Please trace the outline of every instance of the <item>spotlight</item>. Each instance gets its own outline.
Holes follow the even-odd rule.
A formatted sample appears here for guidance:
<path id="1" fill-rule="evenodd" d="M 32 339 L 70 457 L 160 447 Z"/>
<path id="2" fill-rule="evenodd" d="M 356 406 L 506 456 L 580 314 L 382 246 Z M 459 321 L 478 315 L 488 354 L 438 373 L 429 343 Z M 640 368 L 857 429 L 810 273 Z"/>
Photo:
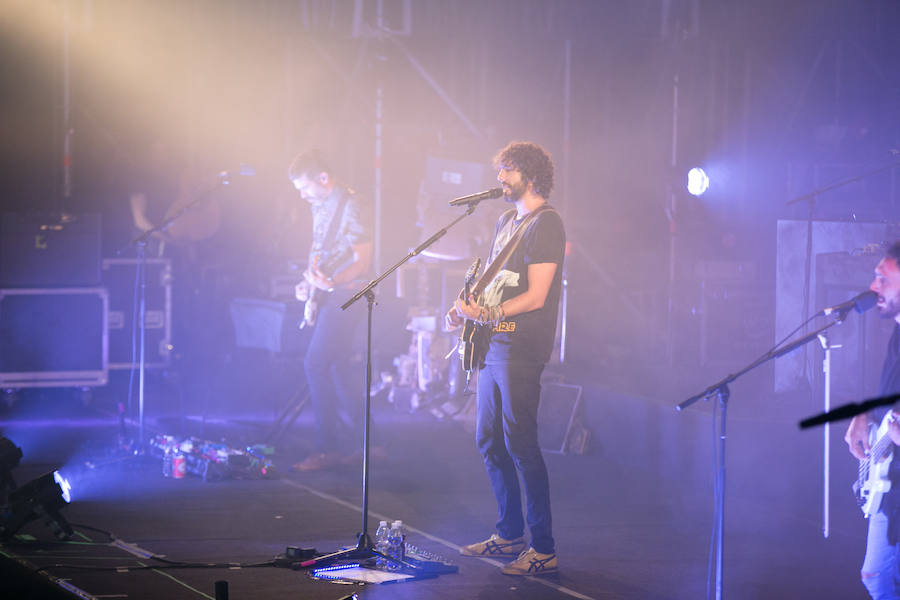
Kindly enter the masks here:
<path id="1" fill-rule="evenodd" d="M 71 503 L 71 485 L 65 477 L 61 475 L 59 471 L 54 471 L 53 474 L 54 481 L 59 485 L 61 493 L 62 499 L 67 503 Z"/>
<path id="2" fill-rule="evenodd" d="M 694 167 L 689 170 L 687 177 L 687 188 L 690 194 L 697 196 L 701 196 L 709 188 L 709 178 L 704 170 L 699 167 Z"/>
<path id="3" fill-rule="evenodd" d="M 27 522 L 37 519 L 43 519 L 58 539 L 68 539 L 74 532 L 69 524 L 59 511 L 69 500 L 69 484 L 58 472 L 54 471 L 41 476 L 16 489 L 8 495 L 8 509 L 0 525 L 0 536 L 5 539 L 11 537 Z"/>

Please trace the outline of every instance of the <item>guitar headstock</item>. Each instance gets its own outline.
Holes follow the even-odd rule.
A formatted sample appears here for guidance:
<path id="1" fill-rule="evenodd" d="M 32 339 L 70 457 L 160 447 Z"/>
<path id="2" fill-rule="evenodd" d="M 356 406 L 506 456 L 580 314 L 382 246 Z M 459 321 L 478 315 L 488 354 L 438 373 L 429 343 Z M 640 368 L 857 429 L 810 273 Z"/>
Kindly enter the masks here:
<path id="1" fill-rule="evenodd" d="M 481 258 L 479 257 L 474 260 L 472 264 L 468 269 L 465 276 L 465 282 L 470 285 L 474 280 L 477 275 L 481 265 Z"/>

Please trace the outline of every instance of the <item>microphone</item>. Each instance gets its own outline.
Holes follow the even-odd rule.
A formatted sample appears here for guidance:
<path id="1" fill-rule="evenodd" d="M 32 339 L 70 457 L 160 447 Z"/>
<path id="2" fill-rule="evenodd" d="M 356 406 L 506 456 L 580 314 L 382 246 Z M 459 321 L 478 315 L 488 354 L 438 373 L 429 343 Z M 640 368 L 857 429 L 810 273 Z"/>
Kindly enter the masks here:
<path id="1" fill-rule="evenodd" d="M 498 198 L 503 196 L 503 189 L 499 187 L 481 192 L 460 197 L 452 200 L 448 202 L 449 206 L 459 206 L 457 205 L 476 203 L 488 199 Z"/>
<path id="2" fill-rule="evenodd" d="M 828 316 L 837 312 L 843 318 L 852 309 L 861 314 L 876 305 L 878 296 L 875 292 L 868 290 L 859 294 L 853 298 L 845 302 L 822 310 L 815 316 Z"/>

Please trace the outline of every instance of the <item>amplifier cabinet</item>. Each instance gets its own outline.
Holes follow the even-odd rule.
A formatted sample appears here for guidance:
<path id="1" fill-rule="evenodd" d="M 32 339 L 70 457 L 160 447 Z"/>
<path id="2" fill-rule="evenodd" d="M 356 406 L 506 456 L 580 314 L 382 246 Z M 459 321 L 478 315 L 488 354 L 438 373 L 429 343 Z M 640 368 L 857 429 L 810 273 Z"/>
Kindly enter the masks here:
<path id="1" fill-rule="evenodd" d="M 4 213 L 0 218 L 0 288 L 20 287 L 31 288 L 96 286 L 100 284 L 101 228 L 101 215 L 95 213 L 77 214 L 27 214 Z"/>
<path id="2" fill-rule="evenodd" d="M 87 288 L 22 288 L 0 289 L 0 386 L 11 388 L 38 387 L 76 387 L 105 385 L 108 380 L 108 345 L 107 328 L 108 296 L 105 288 L 91 287 Z"/>
<path id="3" fill-rule="evenodd" d="M 139 289 L 136 285 L 139 260 L 134 258 L 107 258 L 102 261 L 102 280 L 109 293 L 109 312 L 108 325 L 109 347 L 109 368 L 114 370 L 130 368 L 139 358 L 139 331 L 134 327 Z M 166 258 L 151 258 L 145 260 L 145 368 L 162 368 L 169 365 L 172 345 L 172 275 L 171 260 Z"/>

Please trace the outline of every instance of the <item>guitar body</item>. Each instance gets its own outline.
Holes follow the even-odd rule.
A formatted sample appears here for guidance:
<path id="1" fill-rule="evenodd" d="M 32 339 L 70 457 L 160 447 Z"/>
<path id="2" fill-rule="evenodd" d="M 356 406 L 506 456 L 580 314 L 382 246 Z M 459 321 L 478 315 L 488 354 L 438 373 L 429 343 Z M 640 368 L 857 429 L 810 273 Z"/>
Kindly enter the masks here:
<path id="1" fill-rule="evenodd" d="M 870 443 L 871 449 L 868 456 L 860 461 L 858 478 L 853 487 L 859 505 L 866 518 L 878 511 L 883 497 L 891 488 L 891 482 L 888 475 L 893 456 L 893 450 L 894 446 L 888 434 L 889 425 L 897 418 L 893 411 L 888 411 L 877 429 L 873 426 L 870 435 Z"/>
<path id="2" fill-rule="evenodd" d="M 466 320 L 460 338 L 459 352 L 463 370 L 469 372 L 476 369 L 480 366 L 484 353 L 478 338 L 478 324 L 470 320 Z"/>
<path id="3" fill-rule="evenodd" d="M 348 246 L 340 246 L 335 251 L 327 253 L 319 253 L 313 257 L 312 266 L 319 269 L 328 277 L 333 277 L 351 263 L 353 258 L 353 249 Z M 298 325 L 300 329 L 314 326 L 320 304 L 330 292 L 308 284 L 308 296 L 304 308 L 304 317 Z"/>

